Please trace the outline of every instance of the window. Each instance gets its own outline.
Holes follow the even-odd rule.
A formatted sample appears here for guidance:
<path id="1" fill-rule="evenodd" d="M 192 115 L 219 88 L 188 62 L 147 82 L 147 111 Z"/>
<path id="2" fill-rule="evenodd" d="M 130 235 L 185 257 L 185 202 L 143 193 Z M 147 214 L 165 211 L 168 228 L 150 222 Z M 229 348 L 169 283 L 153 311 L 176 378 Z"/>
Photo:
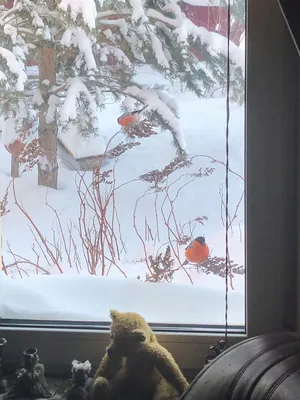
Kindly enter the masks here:
<path id="1" fill-rule="evenodd" d="M 104 170 L 113 170 L 107 175 L 94 175 L 95 183 L 90 197 L 84 182 L 89 173 L 78 175 L 74 186 L 74 169 L 89 169 L 118 128 L 119 104 L 110 104 L 102 92 L 101 99 L 103 107 L 101 126 L 105 135 L 96 142 L 89 138 L 73 146 L 72 132 L 68 131 L 65 136 L 59 131 L 59 191 L 37 187 L 36 172 L 28 171 L 11 185 L 8 199 L 14 200 L 13 210 L 3 218 L 3 271 L 0 276 L 1 292 L 0 312 L 2 335 L 8 337 L 7 351 L 12 364 L 18 363 L 20 351 L 32 345 L 38 347 L 48 371 L 65 372 L 73 358 L 98 362 L 108 341 L 109 308 L 130 309 L 141 312 L 153 325 L 161 341 L 174 355 L 183 369 L 199 370 L 211 344 L 224 333 L 225 291 L 224 280 L 182 267 L 185 247 L 193 237 L 203 235 L 213 254 L 224 255 L 224 230 L 221 217 L 224 211 L 224 166 L 216 162 L 211 165 L 209 159 L 224 160 L 225 128 L 225 100 L 219 87 L 208 85 L 209 70 L 213 65 L 201 63 L 203 75 L 209 88 L 205 98 L 198 100 L 174 85 L 169 88 L 169 97 L 163 91 L 166 82 L 148 66 L 139 69 L 138 76 L 124 75 L 124 71 L 119 71 L 118 81 L 137 79 L 153 88 L 151 92 L 140 92 L 138 85 L 130 87 L 129 94 L 147 104 L 144 115 L 159 102 L 165 113 L 152 115 L 125 130 L 132 140 L 121 143 L 114 137 L 110 148 L 120 156 L 117 164 L 114 156 L 103 161 Z M 241 106 L 231 104 L 230 137 L 230 165 L 235 174 L 230 175 L 231 218 L 238 212 L 230 242 L 230 258 L 237 264 L 229 298 L 230 343 L 251 335 L 284 328 L 295 329 L 295 310 L 296 236 L 296 171 L 298 57 L 278 5 L 270 1 L 249 0 L 247 13 L 246 58 L 247 85 L 246 96 L 246 266 L 247 310 L 245 323 L 244 275 L 240 275 L 238 265 L 244 265 L 244 180 L 244 112 Z M 172 134 L 178 154 L 182 153 L 184 143 L 175 126 L 170 97 L 175 97 L 180 107 L 181 124 L 187 144 L 195 158 L 191 167 L 178 168 L 182 159 L 171 157 L 177 155 L 170 142 Z M 51 144 L 48 155 L 38 154 L 40 183 L 56 186 L 55 153 Z M 85 214 L 90 202 L 97 200 L 97 210 L 103 212 L 107 210 L 96 197 L 100 182 L 101 187 L 121 187 L 117 194 L 106 189 L 102 199 L 110 199 L 112 206 L 100 223 Z M 112 84 L 111 72 L 123 55 L 110 48 L 98 62 L 109 64 L 106 76 L 96 77 Z M 97 245 L 98 267 L 104 276 L 109 270 L 113 277 L 93 279 L 93 252 L 84 250 L 99 240 L 99 228 L 106 244 Z M 46 93 L 52 80 L 51 65 L 53 54 L 49 49 L 41 54 L 47 61 L 40 68 L 44 74 L 41 86 Z M 7 166 L 12 158 L 13 174 L 18 165 L 14 156 L 19 152 L 9 148 L 13 156 L 1 149 L 3 166 L 2 179 L 8 185 Z M 167 60 L 150 28 L 150 32 L 156 65 Z M 72 101 L 60 109 L 59 117 L 62 125 L 73 114 Z M 115 19 L 106 20 L 105 41 L 119 27 Z M 95 121 L 82 118 L 81 130 L 96 129 Z M 32 130 L 37 117 L 51 129 L 52 120 L 42 121 L 42 116 L 32 111 Z M 196 43 L 192 50 L 196 57 L 202 57 L 206 50 Z M 79 225 L 65 225 L 76 208 Z M 51 269 L 52 275 L 32 276 L 42 268 Z M 101 264 L 101 248 L 107 248 L 108 262 Z M 60 59 L 56 58 L 61 71 L 72 70 L 72 63 L 59 65 Z M 163 182 L 159 181 L 161 174 L 168 173 L 174 166 L 176 170 Z M 28 66 L 32 85 L 36 79 L 34 66 Z M 40 113 L 45 112 L 36 92 L 35 102 Z M 61 100 L 59 96 L 51 98 L 50 104 L 55 108 Z M 199 267 L 206 271 L 212 266 L 205 260 Z M 188 15 L 193 4 L 187 0 L 184 12 Z M 137 280 L 133 282 L 117 277 L 125 274 Z M 138 280 L 165 281 L 142 285 Z M 118 249 L 122 254 L 123 264 L 116 262 Z M 133 189 L 137 178 L 141 177 L 137 194 Z M 82 267 L 80 256 L 90 271 L 76 270 Z M 235 62 L 242 48 L 235 44 Z M 136 107 L 127 97 L 125 108 Z M 84 91 L 77 80 L 74 91 Z M 169 134 L 158 130 L 159 125 L 169 129 Z M 29 274 L 33 277 L 21 279 L 16 275 Z M 174 197 L 179 211 L 173 214 Z M 202 279 L 192 285 L 189 281 L 198 277 Z M 218 29 L 223 29 L 220 11 Z M 63 56 L 75 57 L 71 50 Z M 74 237 L 81 238 L 81 242 L 73 243 Z M 116 96 L 122 90 L 115 85 Z M 234 86 L 233 95 L 241 94 Z M 201 22 L 191 12 L 196 24 Z M 70 273 L 60 274 L 61 267 Z M 120 227 L 126 227 L 124 237 Z M 25 159 L 27 165 L 35 160 Z M 215 172 L 208 169 L 217 165 Z M 149 185 L 155 186 L 149 194 Z M 112 230 L 112 220 L 117 230 Z M 62 230 L 70 235 L 60 235 Z M 158 185 L 163 191 L 156 191 Z"/>

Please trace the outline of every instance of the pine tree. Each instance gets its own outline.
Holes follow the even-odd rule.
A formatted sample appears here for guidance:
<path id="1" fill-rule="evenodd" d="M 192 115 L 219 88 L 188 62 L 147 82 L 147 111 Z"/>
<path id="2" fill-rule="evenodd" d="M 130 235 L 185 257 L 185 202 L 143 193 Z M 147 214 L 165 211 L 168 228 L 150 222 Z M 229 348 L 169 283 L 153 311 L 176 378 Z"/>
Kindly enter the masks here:
<path id="1" fill-rule="evenodd" d="M 54 186 L 57 163 L 53 158 L 57 130 L 68 131 L 75 128 L 79 135 L 98 135 L 101 141 L 101 120 L 98 113 L 104 106 L 107 96 L 114 96 L 115 100 L 125 99 L 124 107 L 147 105 L 146 111 L 151 119 L 172 133 L 178 154 L 185 154 L 184 138 L 180 131 L 176 107 L 161 87 L 138 84 L 135 79 L 136 67 L 145 64 L 150 65 L 165 76 L 172 83 L 179 82 L 200 97 L 217 82 L 223 84 L 226 80 L 226 39 L 220 36 L 220 41 L 216 43 L 214 34 L 196 26 L 183 15 L 178 4 L 170 0 L 15 0 L 11 10 L 0 9 L 0 109 L 5 118 L 14 118 L 16 132 L 21 132 L 21 127 L 33 119 L 36 111 L 40 111 L 40 138 L 44 134 L 49 138 L 51 149 L 47 148 L 49 142 L 41 140 L 46 155 L 40 163 L 40 173 L 53 173 Z M 243 92 L 243 72 L 244 56 L 241 50 L 232 44 L 233 94 Z M 51 78 L 38 78 L 26 68 L 26 60 L 33 58 L 44 64 L 46 55 L 53 54 L 52 67 L 47 64 L 40 71 L 48 67 L 48 74 Z M 189 49 L 192 43 L 197 45 L 210 61 L 203 66 Z M 44 178 L 38 183 L 46 184 Z M 114 62 L 107 62 L 112 58 Z"/>

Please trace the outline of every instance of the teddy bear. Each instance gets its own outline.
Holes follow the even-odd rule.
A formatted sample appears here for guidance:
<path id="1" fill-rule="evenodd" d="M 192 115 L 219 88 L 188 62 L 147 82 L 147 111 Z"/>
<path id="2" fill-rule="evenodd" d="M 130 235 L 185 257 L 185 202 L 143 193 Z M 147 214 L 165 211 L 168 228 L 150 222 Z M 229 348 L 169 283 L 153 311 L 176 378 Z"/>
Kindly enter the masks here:
<path id="1" fill-rule="evenodd" d="M 94 376 L 91 394 L 91 400 L 178 400 L 189 385 L 171 354 L 165 348 L 159 344 L 155 335 L 146 321 L 141 315 L 133 312 L 119 312 L 111 309 L 110 314 L 112 320 L 110 329 L 111 335 L 111 341 L 101 362 Z"/>

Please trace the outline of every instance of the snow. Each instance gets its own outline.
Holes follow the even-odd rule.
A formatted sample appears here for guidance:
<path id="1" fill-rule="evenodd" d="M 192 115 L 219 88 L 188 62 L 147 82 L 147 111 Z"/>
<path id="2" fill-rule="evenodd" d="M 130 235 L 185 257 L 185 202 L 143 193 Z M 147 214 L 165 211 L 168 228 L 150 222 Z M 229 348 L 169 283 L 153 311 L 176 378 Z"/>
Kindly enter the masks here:
<path id="1" fill-rule="evenodd" d="M 215 32 L 209 32 L 206 28 L 197 26 L 189 19 L 185 15 L 181 10 L 180 6 L 174 2 L 169 2 L 162 8 L 162 12 L 152 9 L 148 9 L 145 14 L 140 0 L 131 0 L 130 3 L 133 8 L 132 19 L 137 20 L 145 15 L 153 23 L 161 22 L 172 28 L 177 35 L 178 42 L 187 43 L 187 38 L 192 37 L 195 41 L 198 37 L 202 42 L 207 44 L 209 53 L 213 56 L 220 54 L 227 56 L 227 38 Z M 245 58 L 243 49 L 231 42 L 230 43 L 230 58 L 236 65 L 236 67 L 241 68 L 243 72 L 245 68 Z M 103 20 L 103 18 L 117 14 L 112 10 L 108 10 L 97 13 L 101 20 L 101 24 L 118 25 L 122 32 L 126 39 L 127 34 L 126 23 L 123 19 L 117 20 Z M 151 34 L 152 44 L 156 58 L 161 65 L 167 68 L 168 57 L 164 56 L 160 48 L 159 40 L 155 40 Z M 144 61 L 143 55 L 138 50 L 138 39 L 132 34 L 129 41 L 134 56 L 140 61 Z M 189 0 L 186 2 L 192 5 L 210 6 L 220 6 L 220 0 Z M 171 13 L 175 17 L 168 17 L 163 13 Z M 109 29 L 109 37 L 113 39 L 113 33 Z"/>
<path id="2" fill-rule="evenodd" d="M 70 9 L 71 13 L 71 17 L 75 23 L 77 17 L 81 15 L 86 25 L 91 29 L 95 29 L 95 22 L 97 15 L 96 6 L 94 0 L 62 0 L 59 5 L 59 8 L 66 12 Z"/>
<path id="3" fill-rule="evenodd" d="M 53 166 L 46 156 L 42 155 L 44 156 L 39 156 L 38 158 L 40 169 L 44 171 L 51 171 L 53 168 Z"/>
<path id="4" fill-rule="evenodd" d="M 143 63 L 145 62 L 145 59 L 143 54 L 140 48 L 141 48 L 141 41 L 134 32 L 132 32 L 127 40 L 128 40 L 132 53 L 137 60 Z"/>
<path id="5" fill-rule="evenodd" d="M 25 58 L 24 49 L 23 49 L 19 46 L 14 46 L 12 49 L 13 53 L 19 61 L 20 62 L 21 60 L 25 60 Z"/>
<path id="6" fill-rule="evenodd" d="M 115 20 L 101 20 L 101 24 L 105 25 L 106 24 L 111 26 L 112 25 L 118 26 L 123 36 L 126 36 L 128 32 L 128 26 L 126 21 L 122 18 Z M 106 13 L 107 12 L 101 12 L 103 13 L 98 13 L 98 18 L 102 18 L 105 17 Z M 108 14 L 109 16 L 111 13 L 111 11 L 109 11 Z"/>
<path id="7" fill-rule="evenodd" d="M 0 314 L 2 318 L 59 320 L 89 322 L 110 321 L 109 310 L 114 309 L 121 311 L 134 311 L 143 315 L 149 323 L 218 325 L 224 323 L 224 292 L 221 290 L 190 285 L 154 283 L 142 283 L 132 279 L 119 279 L 96 276 L 67 275 L 55 276 L 34 276 L 20 280 L 13 280 L 2 274 L 0 282 L 2 289 L 0 293 Z M 229 324 L 236 325 L 243 325 L 245 303 L 243 293 L 232 291 L 229 295 Z"/>
<path id="8" fill-rule="evenodd" d="M 184 0 L 184 4 L 185 3 L 195 6 L 207 6 L 205 7 L 212 6 L 224 6 L 224 2 L 225 1 L 220 0 Z M 234 0 L 231 0 L 230 3 L 233 4 Z M 226 0 L 226 2 L 225 4 L 228 3 L 228 0 Z M 179 2 L 180 0 L 176 1 Z"/>
<path id="9" fill-rule="evenodd" d="M 61 44 L 67 47 L 71 47 L 71 46 L 79 48 L 80 53 L 84 58 L 88 69 L 96 69 L 96 63 L 92 49 L 92 44 L 91 40 L 83 29 L 79 27 L 74 28 L 70 28 L 65 31 L 63 35 L 61 40 Z"/>
<path id="10" fill-rule="evenodd" d="M 31 13 L 32 18 L 33 16 L 32 23 L 33 25 L 38 28 L 43 28 L 44 26 L 43 20 L 42 19 L 35 10 L 32 10 Z"/>
<path id="11" fill-rule="evenodd" d="M 74 78 L 68 78 L 66 83 L 67 87 L 66 96 L 64 101 L 59 111 L 59 119 L 63 126 L 63 127 L 58 133 L 59 138 L 66 148 L 73 156 L 76 159 L 101 155 L 105 150 L 105 144 L 100 129 L 100 124 L 97 105 L 93 97 L 79 76 Z M 83 96 L 87 102 L 88 108 L 87 112 L 92 120 L 94 130 L 94 134 L 87 136 L 81 134 L 81 124 L 84 123 L 87 118 L 79 107 L 78 110 L 78 100 L 82 98 Z M 59 103 L 59 98 L 52 95 L 49 100 L 49 107 L 47 117 L 51 121 L 54 117 L 55 105 Z M 97 138 L 95 141 L 95 134 Z"/>
<path id="12" fill-rule="evenodd" d="M 103 60 L 102 56 L 104 56 L 105 61 L 107 60 L 106 56 L 111 54 L 112 55 L 114 56 L 116 60 L 123 64 L 127 67 L 132 67 L 132 63 L 131 62 L 124 52 L 120 49 L 112 46 L 104 45 L 101 51 L 102 51 L 101 60 Z"/>
<path id="13" fill-rule="evenodd" d="M 158 62 L 161 66 L 165 68 L 169 68 L 170 66 L 163 49 L 162 43 L 156 35 L 152 33 L 151 36 L 152 47 L 156 58 Z"/>
<path id="14" fill-rule="evenodd" d="M 78 125 L 74 123 L 70 123 L 67 128 L 61 131 L 58 136 L 60 140 L 68 151 L 71 153 L 76 160 L 88 157 L 99 156 L 104 153 L 106 148 L 105 143 L 103 138 L 100 134 L 100 127 L 99 130 L 99 135 L 95 138 L 94 136 L 86 137 L 82 137 L 78 131 Z"/>
<path id="15" fill-rule="evenodd" d="M 16 43 L 18 33 L 16 28 L 10 24 L 9 25 L 8 23 L 4 25 L 3 30 L 5 34 L 10 36 L 12 40 L 13 43 Z"/>
<path id="16" fill-rule="evenodd" d="M 168 3 L 163 7 L 163 11 L 168 12 L 172 12 L 175 16 L 175 18 L 166 17 L 165 15 L 155 10 L 151 9 L 147 10 L 147 16 L 156 20 L 164 23 L 174 28 L 177 34 L 179 42 L 187 42 L 189 35 L 195 39 L 198 38 L 203 42 L 208 44 L 208 50 L 212 56 L 219 54 L 227 55 L 227 38 L 215 32 L 209 32 L 206 28 L 197 26 L 183 14 L 179 6 L 175 3 Z M 243 72 L 245 68 L 245 56 L 244 51 L 232 42 L 230 42 L 229 51 L 230 49 L 230 58 Z"/>
<path id="17" fill-rule="evenodd" d="M 18 102 L 18 107 L 17 120 L 21 121 L 21 125 L 23 121 L 23 120 L 27 118 L 31 113 L 32 115 L 32 111 L 30 110 L 26 107 L 26 103 L 24 99 L 25 98 L 20 98 Z"/>
<path id="18" fill-rule="evenodd" d="M 28 83 L 23 63 L 29 48 L 36 49 L 37 41 L 31 41 L 33 31 L 46 40 L 59 37 L 61 48 L 78 48 L 72 78 L 59 74 L 56 87 L 52 87 L 49 80 L 42 81 L 50 93 L 46 122 L 58 124 L 59 149 L 58 154 L 59 170 L 58 191 L 38 185 L 36 164 L 32 169 L 20 168 L 21 176 L 12 182 L 10 177 L 11 157 L 5 147 L 16 139 L 25 119 L 33 121 L 29 99 L 36 105 L 43 104 L 40 90 L 17 105 L 16 117 L 0 121 L 0 230 L 2 242 L 3 266 L 0 271 L 0 318 L 75 321 L 110 321 L 109 309 L 140 312 L 149 323 L 218 325 L 224 323 L 225 307 L 225 291 L 224 268 L 217 275 L 218 261 L 212 266 L 185 264 L 185 247 L 195 237 L 204 235 L 210 250 L 210 260 L 225 257 L 224 200 L 226 98 L 212 87 L 211 96 L 199 100 L 191 92 L 180 93 L 180 82 L 172 85 L 149 67 L 140 68 L 125 90 L 126 99 L 121 103 L 107 93 L 105 80 L 96 88 L 95 83 L 97 67 L 92 48 L 97 47 L 103 62 L 111 53 L 128 71 L 132 66 L 125 47 L 130 47 L 135 58 L 143 63 L 151 48 L 158 64 L 167 70 L 171 65 L 170 53 L 153 33 L 160 23 L 165 23 L 176 35 L 169 35 L 184 46 L 190 37 L 208 44 L 208 52 L 213 56 L 227 53 L 227 39 L 217 33 L 196 26 L 183 14 L 176 0 L 169 1 L 161 11 L 145 10 L 143 0 L 124 0 L 124 17 L 116 20 L 105 19 L 116 14 L 119 5 L 112 4 L 115 9 L 97 12 L 95 0 L 60 0 L 51 15 L 62 22 L 50 27 L 42 9 L 29 7 L 32 28 L 23 24 L 29 1 L 16 2 L 22 25 L 16 29 L 8 11 L 0 22 L 12 41 L 12 52 L 0 46 L 0 57 L 4 59 L 4 67 L 0 74 L 1 84 L 11 91 L 31 90 L 32 82 L 37 79 L 37 69 L 32 68 Z M 229 203 L 230 220 L 229 243 L 230 258 L 238 265 L 245 265 L 244 236 L 244 108 L 231 104 Z M 236 275 L 230 280 L 229 297 L 229 325 L 245 325 L 245 275 Z M 136 109 L 138 101 L 148 106 L 135 125 L 126 134 L 117 123 L 121 105 L 128 110 Z M 102 165 L 101 173 L 78 171 L 81 158 L 103 155 L 108 146 L 109 152 Z M 231 60 L 244 71 L 245 53 L 243 48 L 230 43 Z M 37 159 L 42 170 L 50 170 L 54 167 L 46 156 L 38 152 Z M 156 119 L 164 121 L 169 130 L 147 130 L 147 122 L 155 125 Z M 187 165 L 177 155 L 173 139 L 179 148 L 186 151 L 192 162 Z M 73 360 L 73 368 L 90 369 L 90 363 Z M 218 0 L 186 0 L 205 6 L 215 4 Z M 135 138 L 134 129 L 140 126 L 143 138 Z M 170 173 L 176 161 L 181 168 Z M 149 110 L 155 111 L 153 120 L 149 121 Z M 125 81 L 115 89 L 123 92 Z M 113 67 L 104 70 L 112 75 Z M 98 1 L 99 10 L 106 7 Z M 96 47 L 96 36 L 102 39 Z M 198 64 L 205 72 L 205 63 Z"/>
<path id="19" fill-rule="evenodd" d="M 7 82 L 7 77 L 1 70 L 0 73 L 0 81 L 2 84 L 6 82 Z"/>
<path id="20" fill-rule="evenodd" d="M 128 96 L 126 96 L 123 101 L 122 103 L 122 107 L 126 110 L 130 112 L 135 110 L 135 101 L 132 97 Z"/>
<path id="21" fill-rule="evenodd" d="M 211 32 L 203 27 L 198 27 L 188 20 L 186 20 L 186 24 L 187 30 L 191 36 L 202 38 L 200 39 L 210 45 L 208 49 L 211 55 L 220 54 L 227 56 L 227 39 L 221 35 L 215 32 Z M 245 56 L 243 50 L 232 42 L 230 41 L 229 49 L 230 53 L 230 59 L 239 67 L 244 71 L 245 67 Z"/>
<path id="22" fill-rule="evenodd" d="M 162 90 L 156 89 L 156 93 L 161 100 L 171 109 L 175 111 L 176 115 L 179 111 L 178 105 L 175 98 L 171 96 L 166 92 Z"/>
<path id="23" fill-rule="evenodd" d="M 49 124 L 55 122 L 56 111 L 57 107 L 60 103 L 60 100 L 58 96 L 51 94 L 48 101 L 48 105 L 49 105 L 46 117 L 46 123 Z M 43 102 L 42 98 L 37 96 L 34 100 L 37 102 L 38 100 L 39 102 L 41 101 Z"/>
<path id="24" fill-rule="evenodd" d="M 176 156 L 170 132 L 159 132 L 152 137 L 140 140 L 141 144 L 108 163 L 104 170 L 115 169 L 116 184 L 119 188 L 116 192 L 115 200 L 125 250 L 121 250 L 120 261 L 107 267 L 101 277 L 101 264 L 97 268 L 97 276 L 90 275 L 76 227 L 72 232 L 82 264 L 76 265 L 73 252 L 71 268 L 64 253 L 60 262 L 63 275 L 52 261 L 47 262 L 40 252 L 33 238 L 28 221 L 17 207 L 10 190 L 8 200 L 9 213 L 3 217 L 3 256 L 8 275 L 0 271 L 0 317 L 5 318 L 20 318 L 52 320 L 109 321 L 109 309 L 114 308 L 123 311 L 135 311 L 140 313 L 151 323 L 224 324 L 225 280 L 212 274 L 207 275 L 194 269 L 188 270 L 192 284 L 186 272 L 180 269 L 175 273 L 172 283 L 157 283 L 143 282 L 148 270 L 143 258 L 145 254 L 154 255 L 164 250 L 168 237 L 161 211 L 161 206 L 168 217 L 169 208 L 162 204 L 167 192 L 144 194 L 150 186 L 137 178 L 153 170 L 162 168 Z M 158 74 L 144 66 L 137 77 L 142 87 L 146 84 L 167 85 L 167 91 L 150 91 L 136 87 L 129 88 L 130 94 L 143 96 L 143 101 L 155 110 L 161 98 L 168 96 L 164 111 L 169 119 L 169 107 L 177 109 L 180 116 L 180 125 L 189 155 L 195 157 L 192 166 L 181 169 L 168 178 L 168 184 L 176 181 L 168 195 L 175 199 L 178 188 L 182 187 L 173 206 L 181 227 L 186 223 L 185 233 L 189 233 L 190 226 L 196 236 L 204 234 L 213 256 L 224 256 L 225 250 L 224 242 L 225 234 L 222 222 L 220 193 L 224 184 L 225 170 L 223 165 L 211 161 L 225 159 L 225 139 L 226 103 L 224 98 L 205 98 L 200 100 L 190 93 L 181 94 Z M 77 227 L 80 204 L 77 191 L 78 173 L 67 168 L 64 155 L 60 152 L 59 167 L 59 187 L 57 191 L 37 186 L 37 170 L 27 172 L 15 181 L 16 195 L 40 230 L 43 237 L 53 244 L 53 229 L 55 233 L 55 241 L 59 240 L 59 228 L 54 214 L 45 201 L 57 211 L 68 241 L 68 227 L 71 221 Z M 60 140 L 65 135 L 64 142 L 76 159 L 86 155 L 98 155 L 119 129 L 117 119 L 120 114 L 120 104 L 113 102 L 99 114 L 102 136 L 79 141 L 76 132 L 77 124 L 73 125 L 74 130 L 59 132 Z M 244 155 L 244 108 L 231 104 L 230 141 L 230 168 L 237 173 L 230 175 L 230 214 L 233 215 L 244 189 L 243 175 Z M 244 276 L 236 275 L 233 280 L 234 290 L 229 289 L 229 324 L 243 325 L 245 320 L 244 308 L 245 304 Z M 242 202 L 230 233 L 230 256 L 236 264 L 244 265 L 244 218 Z M 6 134 L 3 128 L 0 146 L 0 199 L 2 199 L 9 181 L 10 156 L 3 146 Z M 68 82 L 72 92 L 65 108 L 65 116 L 73 116 L 74 100 L 82 87 L 80 80 Z M 154 239 L 145 238 L 145 250 L 135 231 L 133 214 L 136 205 L 136 230 L 144 237 L 146 220 Z M 206 167 L 216 168 L 212 175 L 193 180 L 193 174 Z M 44 275 L 25 260 L 37 260 L 33 250 L 39 254 L 39 264 L 49 275 Z M 209 219 L 194 227 L 187 222 L 204 215 Z M 13 266 L 15 259 L 10 250 L 23 258 L 18 268 Z M 110 143 L 112 148 L 125 139 L 121 134 Z M 132 98 L 128 97 L 123 105 L 133 109 Z M 179 249 L 179 258 L 184 261 L 184 244 Z M 159 240 L 156 233 L 156 212 L 158 217 Z M 90 183 L 91 173 L 86 173 L 86 180 Z M 178 128 L 176 117 L 173 121 L 174 128 Z M 107 188 L 103 185 L 103 195 L 106 196 Z M 156 198 L 158 202 L 157 209 L 153 206 Z M 119 235 L 117 222 L 114 231 Z M 63 250 L 63 242 L 58 246 Z"/>
<path id="25" fill-rule="evenodd" d="M 63 124 L 65 124 L 70 120 L 75 120 L 77 116 L 77 105 L 79 98 L 80 100 L 81 94 L 85 96 L 89 103 L 89 108 L 92 115 L 90 116 L 97 118 L 97 106 L 92 96 L 79 76 L 74 78 L 68 78 L 67 83 L 66 81 L 67 87 L 66 97 L 60 111 L 60 119 Z"/>
<path id="26" fill-rule="evenodd" d="M 184 0 L 184 3 L 189 4 L 195 6 L 220 6 L 222 5 L 222 1 L 220 0 Z"/>
<path id="27" fill-rule="evenodd" d="M 127 93 L 140 100 L 152 110 L 157 112 L 170 126 L 174 135 L 177 140 L 179 145 L 182 150 L 186 150 L 186 145 L 184 137 L 181 132 L 180 127 L 179 121 L 174 115 L 170 109 L 167 104 L 162 101 L 156 91 L 145 87 L 141 89 L 136 86 L 130 86 L 126 88 L 126 93 Z"/>
<path id="28" fill-rule="evenodd" d="M 18 136 L 15 129 L 15 120 L 14 118 L 10 118 L 3 122 L 2 127 L 2 143 L 7 146 L 7 145 L 11 144 L 16 140 L 18 139 Z"/>
<path id="29" fill-rule="evenodd" d="M 244 34 L 239 47 L 245 51 L 246 43 L 245 39 L 245 35 Z"/>
<path id="30" fill-rule="evenodd" d="M 145 14 L 145 12 L 141 0 L 129 0 L 129 2 L 131 6 L 133 11 L 132 12 L 131 19 L 136 22 L 137 21 L 141 20 L 141 22 L 146 22 L 148 19 Z"/>
<path id="31" fill-rule="evenodd" d="M 6 62 L 7 66 L 9 70 L 12 74 L 16 75 L 17 79 L 15 90 L 19 92 L 24 90 L 24 86 L 27 79 L 27 76 L 24 70 L 22 69 L 20 64 L 16 58 L 16 56 L 10 51 L 2 47 L 0 47 L 0 56 L 4 58 Z"/>

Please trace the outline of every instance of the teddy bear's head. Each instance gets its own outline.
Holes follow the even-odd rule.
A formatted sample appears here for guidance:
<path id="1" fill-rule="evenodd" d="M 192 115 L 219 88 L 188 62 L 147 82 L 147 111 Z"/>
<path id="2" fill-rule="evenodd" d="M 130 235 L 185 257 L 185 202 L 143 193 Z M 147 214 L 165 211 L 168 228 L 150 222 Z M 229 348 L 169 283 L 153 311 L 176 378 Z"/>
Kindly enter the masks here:
<path id="1" fill-rule="evenodd" d="M 137 313 L 131 312 L 119 312 L 111 309 L 110 314 L 112 320 L 110 329 L 111 333 L 111 341 L 107 349 L 107 354 L 109 358 L 120 357 L 127 357 L 139 351 L 139 350 L 143 344 L 156 341 L 155 335 L 143 317 Z"/>

